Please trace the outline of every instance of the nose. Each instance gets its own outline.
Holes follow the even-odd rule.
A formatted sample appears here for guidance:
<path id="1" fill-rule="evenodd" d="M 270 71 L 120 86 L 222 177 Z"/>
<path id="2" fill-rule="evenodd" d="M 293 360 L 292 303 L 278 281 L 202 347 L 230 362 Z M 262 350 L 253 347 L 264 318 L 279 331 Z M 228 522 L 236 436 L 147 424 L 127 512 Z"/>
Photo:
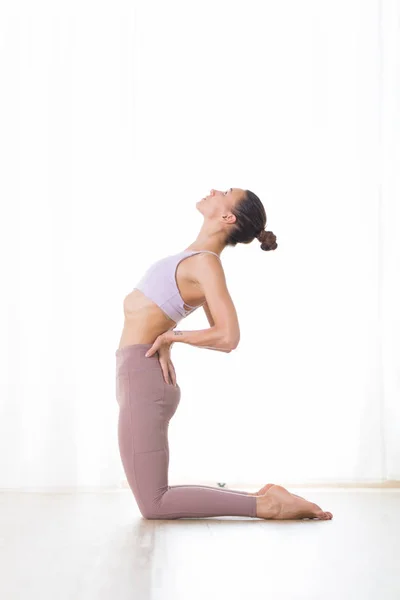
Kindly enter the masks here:
<path id="1" fill-rule="evenodd" d="M 216 193 L 216 190 L 212 189 L 211 188 L 210 194 L 213 195 Z"/>

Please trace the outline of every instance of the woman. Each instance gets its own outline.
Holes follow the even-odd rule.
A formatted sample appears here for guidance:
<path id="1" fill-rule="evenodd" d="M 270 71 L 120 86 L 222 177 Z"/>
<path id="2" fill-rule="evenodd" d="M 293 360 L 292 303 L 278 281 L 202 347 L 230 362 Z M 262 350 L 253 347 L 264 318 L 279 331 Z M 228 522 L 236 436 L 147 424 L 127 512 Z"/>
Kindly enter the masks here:
<path id="1" fill-rule="evenodd" d="M 265 231 L 266 213 L 260 199 L 251 191 L 238 188 L 231 188 L 224 191 L 211 190 L 210 195 L 197 202 L 197 208 L 204 218 L 203 224 L 195 241 L 183 251 L 163 258 L 151 265 L 132 291 L 124 300 L 125 323 L 116 357 L 116 388 L 119 407 L 118 436 L 120 455 L 127 479 L 143 517 L 149 519 L 172 519 L 186 517 L 229 516 L 246 516 L 270 519 L 332 518 L 332 514 L 279 486 L 269 483 L 255 494 L 239 491 L 196 485 L 169 486 L 168 481 L 169 449 L 168 442 L 168 425 L 180 401 L 181 392 L 170 354 L 171 345 L 176 341 L 217 351 L 230 352 L 237 347 L 240 338 L 239 325 L 235 307 L 228 291 L 220 256 L 225 246 L 251 242 L 257 236 L 264 251 L 277 249 L 276 236 L 270 231 Z M 202 305 L 210 327 L 204 330 L 190 331 L 174 330 L 178 322 Z"/>

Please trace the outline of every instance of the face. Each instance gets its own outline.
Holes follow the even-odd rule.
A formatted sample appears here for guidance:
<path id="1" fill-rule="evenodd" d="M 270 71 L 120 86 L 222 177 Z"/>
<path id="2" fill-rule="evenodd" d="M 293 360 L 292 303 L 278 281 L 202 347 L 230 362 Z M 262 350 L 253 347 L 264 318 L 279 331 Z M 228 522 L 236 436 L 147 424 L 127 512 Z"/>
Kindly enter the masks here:
<path id="1" fill-rule="evenodd" d="M 242 199 L 245 191 L 240 188 L 230 188 L 223 190 L 219 190 L 211 189 L 209 194 L 196 203 L 196 207 L 206 218 L 217 218 L 226 222 L 234 223 L 235 219 L 231 212 L 232 208 Z"/>

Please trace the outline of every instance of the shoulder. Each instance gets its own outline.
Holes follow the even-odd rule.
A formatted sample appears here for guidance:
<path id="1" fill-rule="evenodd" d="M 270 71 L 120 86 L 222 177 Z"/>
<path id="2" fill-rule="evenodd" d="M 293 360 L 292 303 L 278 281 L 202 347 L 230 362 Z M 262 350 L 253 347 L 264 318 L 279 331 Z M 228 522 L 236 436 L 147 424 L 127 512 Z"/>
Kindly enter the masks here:
<path id="1" fill-rule="evenodd" d="M 208 268 L 215 268 L 223 270 L 223 266 L 220 257 L 215 254 L 207 253 L 200 253 L 195 255 L 190 258 L 193 258 L 192 264 L 201 269 Z"/>
<path id="2" fill-rule="evenodd" d="M 203 253 L 192 256 L 194 260 L 191 263 L 190 275 L 197 282 L 203 281 L 206 279 L 212 279 L 214 278 L 225 279 L 225 275 L 222 263 L 220 258 L 214 254 L 206 253 Z"/>

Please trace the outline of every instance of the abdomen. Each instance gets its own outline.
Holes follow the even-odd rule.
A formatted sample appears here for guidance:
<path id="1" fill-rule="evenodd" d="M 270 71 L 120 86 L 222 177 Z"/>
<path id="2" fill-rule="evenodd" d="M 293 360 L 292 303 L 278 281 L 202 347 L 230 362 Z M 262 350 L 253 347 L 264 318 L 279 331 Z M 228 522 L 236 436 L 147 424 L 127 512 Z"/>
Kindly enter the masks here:
<path id="1" fill-rule="evenodd" d="M 128 345 L 138 343 L 153 343 L 157 337 L 166 331 L 174 328 L 176 324 L 160 307 L 147 297 L 139 290 L 135 289 L 125 297 L 123 302 L 124 324 L 120 340 L 119 348 Z"/>

